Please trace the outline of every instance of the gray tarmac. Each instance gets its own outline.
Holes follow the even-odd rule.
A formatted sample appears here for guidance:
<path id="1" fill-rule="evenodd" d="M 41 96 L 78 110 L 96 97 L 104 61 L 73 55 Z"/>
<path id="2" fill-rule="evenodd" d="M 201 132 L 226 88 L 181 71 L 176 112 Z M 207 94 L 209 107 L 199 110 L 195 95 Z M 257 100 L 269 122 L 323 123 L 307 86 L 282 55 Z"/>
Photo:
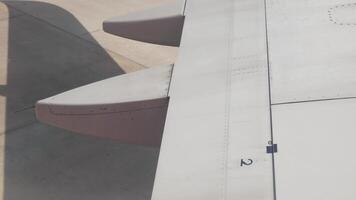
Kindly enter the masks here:
<path id="1" fill-rule="evenodd" d="M 155 173 L 159 150 L 154 148 L 121 144 L 113 141 L 76 134 L 42 124 L 36 120 L 33 107 L 36 101 L 76 87 L 114 76 L 156 66 L 174 63 L 178 48 L 160 46 L 133 41 L 107 34 L 102 31 L 101 23 L 105 19 L 159 5 L 170 0 L 75 0 L 44 0 L 42 1 L 0 1 L 0 167 L 0 197 L 4 200 L 42 200 L 46 199 L 57 200 L 100 199 L 104 200 L 119 199 L 131 200 L 150 199 Z"/>

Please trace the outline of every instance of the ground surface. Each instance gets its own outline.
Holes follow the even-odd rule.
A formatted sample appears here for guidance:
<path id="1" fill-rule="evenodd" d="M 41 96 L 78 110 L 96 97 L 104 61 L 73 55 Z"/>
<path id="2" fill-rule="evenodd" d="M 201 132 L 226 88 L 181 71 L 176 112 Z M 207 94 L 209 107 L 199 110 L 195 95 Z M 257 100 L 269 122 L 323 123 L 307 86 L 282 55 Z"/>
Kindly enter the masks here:
<path id="1" fill-rule="evenodd" d="M 33 108 L 36 101 L 75 87 L 113 76 L 154 66 L 173 63 L 178 49 L 141 43 L 109 35 L 102 31 L 101 24 L 104 19 L 161 4 L 169 0 L 65 0 L 43 0 L 41 1 L 0 1 L 0 137 L 1 141 L 0 152 L 0 199 L 9 200 L 42 200 L 46 199 L 57 200 L 100 199 L 104 200 L 119 199 L 150 199 L 158 155 L 158 149 L 119 144 L 111 141 L 79 135 L 45 125 L 36 121 Z"/>

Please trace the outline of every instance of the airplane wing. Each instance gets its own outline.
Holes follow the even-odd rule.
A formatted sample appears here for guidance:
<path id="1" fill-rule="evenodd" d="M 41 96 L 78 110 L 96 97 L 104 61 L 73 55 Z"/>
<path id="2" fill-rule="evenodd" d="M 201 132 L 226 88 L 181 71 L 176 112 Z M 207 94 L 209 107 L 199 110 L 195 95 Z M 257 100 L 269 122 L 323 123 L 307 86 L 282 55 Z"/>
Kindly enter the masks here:
<path id="1" fill-rule="evenodd" d="M 272 154 L 266 153 L 266 147 L 272 144 L 270 113 L 269 69 L 268 65 L 264 1 L 258 0 L 241 1 L 219 0 L 188 0 L 185 12 L 185 21 L 179 55 L 174 71 L 169 92 L 170 98 L 152 200 L 202 199 L 206 200 L 231 199 L 257 200 L 266 199 L 273 199 L 273 173 Z"/>
<path id="2" fill-rule="evenodd" d="M 331 0 L 189 0 L 185 3 L 184 16 L 175 14 L 145 19 L 135 17 L 123 20 L 117 19 L 108 21 L 106 30 L 114 34 L 138 40 L 170 45 L 180 45 L 179 57 L 174 66 L 173 74 L 169 83 L 170 74 L 165 82 L 166 93 L 159 93 L 144 99 L 170 98 L 164 129 L 159 160 L 152 197 L 153 200 L 194 200 L 198 199 L 211 200 L 272 200 L 279 199 L 298 200 L 302 199 L 311 200 L 321 199 L 326 200 L 342 199 L 351 200 L 356 199 L 356 159 L 352 156 L 356 149 L 354 144 L 356 128 L 355 122 L 356 114 L 356 45 L 354 37 L 356 33 L 356 4 L 350 0 L 341 1 Z M 169 29 L 167 20 L 181 26 L 184 19 L 183 30 L 173 34 L 164 29 L 156 31 L 157 23 Z M 66 114 L 76 112 L 80 116 L 80 111 L 65 106 Z M 115 114 L 107 117 L 113 119 L 123 122 Z M 114 135 L 121 131 L 119 126 L 115 126 Z M 160 32 L 146 35 L 142 26 L 150 33 Z M 134 102 L 139 101 L 141 95 L 137 95 Z M 142 130 L 134 142 L 141 137 Z M 44 123 L 49 117 L 43 117 Z M 73 122 L 74 126 L 79 122 Z"/>
<path id="3" fill-rule="evenodd" d="M 356 160 L 353 154 L 356 150 L 356 123 L 356 5 L 353 1 L 319 0 L 234 0 L 188 0 L 185 12 L 185 21 L 178 60 L 175 65 L 169 93 L 170 98 L 152 200 L 194 200 L 198 199 L 211 200 L 268 200 L 272 199 L 311 200 L 356 199 Z"/>

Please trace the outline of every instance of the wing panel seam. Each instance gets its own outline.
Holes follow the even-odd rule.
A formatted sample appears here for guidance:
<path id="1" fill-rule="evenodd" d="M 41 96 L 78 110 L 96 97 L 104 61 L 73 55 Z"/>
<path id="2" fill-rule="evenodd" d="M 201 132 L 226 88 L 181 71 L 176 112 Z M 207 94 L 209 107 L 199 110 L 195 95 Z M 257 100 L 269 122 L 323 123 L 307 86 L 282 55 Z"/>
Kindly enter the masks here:
<path id="1" fill-rule="evenodd" d="M 283 102 L 270 104 L 273 106 L 287 105 L 294 104 L 308 103 L 317 102 L 330 101 L 347 100 L 356 99 L 356 97 L 352 96 L 348 97 L 332 98 L 321 99 L 305 100 L 299 101 L 295 101 Z"/>
<path id="2" fill-rule="evenodd" d="M 228 41 L 227 48 L 227 70 L 226 74 L 225 103 L 225 128 L 224 132 L 223 151 L 223 161 L 222 165 L 223 169 L 223 175 L 222 196 L 222 200 L 226 200 L 227 196 L 228 173 L 228 169 L 229 149 L 230 127 L 230 119 L 231 115 L 230 111 L 231 103 L 231 84 L 232 76 L 231 78 L 232 70 L 232 64 L 233 66 L 232 57 L 232 45 L 234 37 L 233 36 L 234 14 L 234 1 L 232 0 L 230 2 L 231 6 L 230 7 L 231 9 L 229 17 L 228 26 L 228 38 L 227 43 Z"/>
<path id="3" fill-rule="evenodd" d="M 269 103 L 270 131 L 270 135 L 271 143 L 274 144 L 273 133 L 273 123 L 272 104 L 272 96 L 271 87 L 270 62 L 269 42 L 268 28 L 267 13 L 267 0 L 264 0 L 264 15 L 265 27 L 266 47 L 267 61 L 268 87 L 268 99 Z M 277 198 L 276 191 L 276 185 L 275 166 L 275 162 L 274 153 L 272 153 L 272 165 L 273 185 L 273 192 L 274 200 L 278 199 Z"/>

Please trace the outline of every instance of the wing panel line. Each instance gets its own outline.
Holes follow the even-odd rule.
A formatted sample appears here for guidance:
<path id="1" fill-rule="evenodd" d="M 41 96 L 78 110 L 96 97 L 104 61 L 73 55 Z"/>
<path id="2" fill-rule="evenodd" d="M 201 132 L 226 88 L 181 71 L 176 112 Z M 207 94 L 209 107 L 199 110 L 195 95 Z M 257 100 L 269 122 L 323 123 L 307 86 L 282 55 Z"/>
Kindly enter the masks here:
<path id="1" fill-rule="evenodd" d="M 265 26 L 266 42 L 266 46 L 267 66 L 268 86 L 268 92 L 269 98 L 268 96 L 269 106 L 270 128 L 271 130 L 270 131 L 271 143 L 274 144 L 273 131 L 273 121 L 272 106 L 272 102 L 271 83 L 271 78 L 270 74 L 271 69 L 270 64 L 270 56 L 269 41 L 268 28 L 267 9 L 267 0 L 264 0 L 264 16 Z M 276 189 L 275 162 L 275 157 L 273 151 L 271 155 L 272 157 L 272 162 L 273 186 L 273 190 L 274 200 L 278 199 L 277 198 Z"/>

